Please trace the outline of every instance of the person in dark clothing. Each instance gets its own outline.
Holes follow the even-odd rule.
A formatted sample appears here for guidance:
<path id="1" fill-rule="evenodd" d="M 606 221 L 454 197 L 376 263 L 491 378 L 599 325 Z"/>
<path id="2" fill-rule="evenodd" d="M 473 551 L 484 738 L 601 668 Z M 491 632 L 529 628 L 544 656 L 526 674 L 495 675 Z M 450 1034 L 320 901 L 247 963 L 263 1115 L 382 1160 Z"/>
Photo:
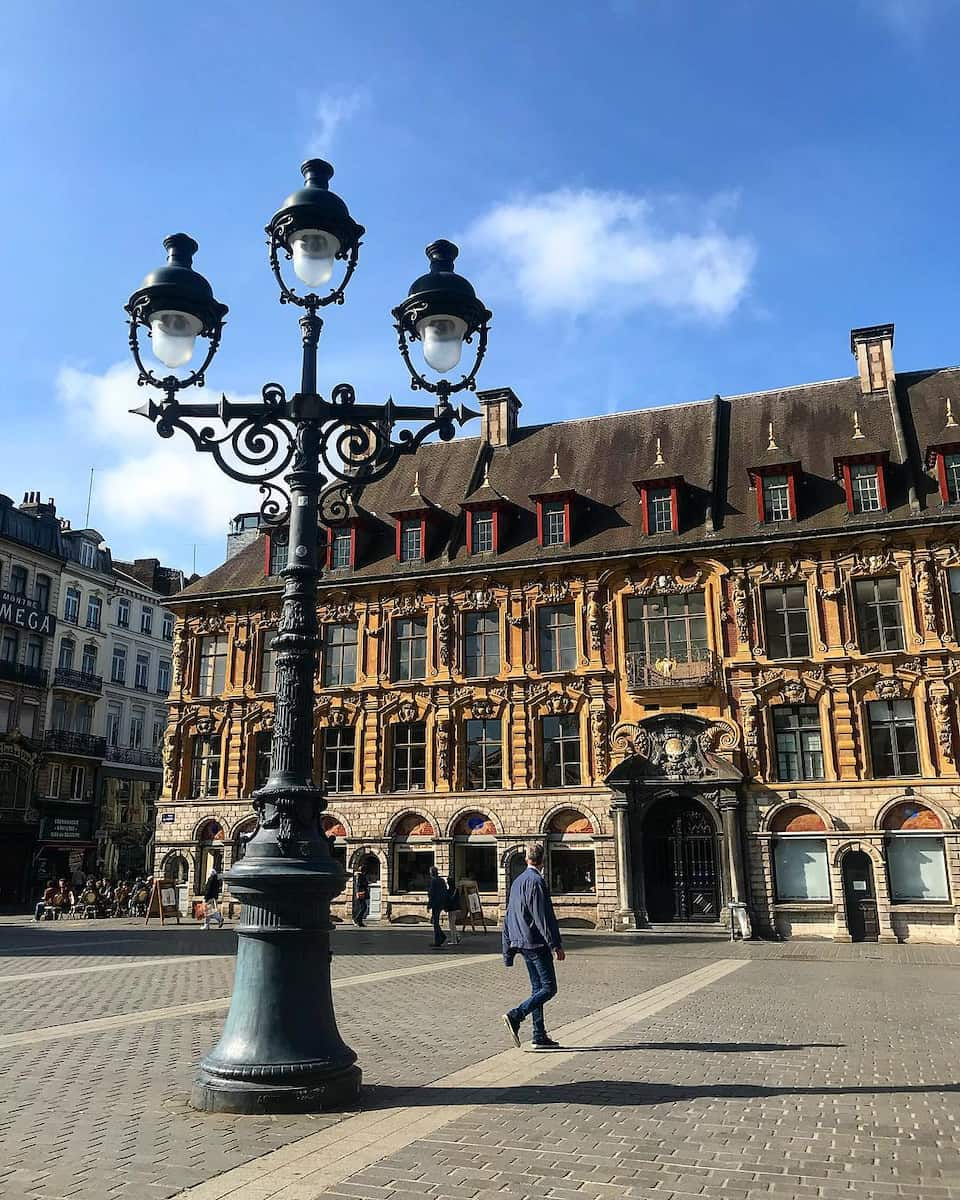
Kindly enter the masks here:
<path id="1" fill-rule="evenodd" d="M 369 879 L 362 867 L 355 872 L 353 883 L 353 893 L 352 914 L 353 920 L 357 927 L 362 928 L 369 911 Z"/>
<path id="2" fill-rule="evenodd" d="M 517 1047 L 521 1045 L 519 1031 L 522 1023 L 528 1015 L 532 1016 L 533 1030 L 531 1050 L 557 1049 L 559 1044 L 548 1036 L 544 1022 L 543 1005 L 557 994 L 557 981 L 553 959 L 563 961 L 565 957 L 559 929 L 548 888 L 543 876 L 545 854 L 543 845 L 533 844 L 527 850 L 527 869 L 519 875 L 511 887 L 502 936 L 504 965 L 512 966 L 518 952 L 523 958 L 531 981 L 531 996 L 503 1015 L 502 1019 Z"/>
<path id="3" fill-rule="evenodd" d="M 430 876 L 427 895 L 427 907 L 431 914 L 434 933 L 434 948 L 439 948 L 446 942 L 446 936 L 441 927 L 441 918 L 445 912 L 448 899 L 447 883 L 440 875 L 437 867 L 433 865 L 430 869 Z"/>
<path id="4" fill-rule="evenodd" d="M 203 895 L 205 903 L 205 913 L 202 928 L 209 929 L 212 922 L 216 922 L 218 927 L 222 927 L 224 923 L 223 917 L 219 907 L 219 901 L 222 891 L 222 880 L 218 868 L 214 867 L 206 882 Z"/>

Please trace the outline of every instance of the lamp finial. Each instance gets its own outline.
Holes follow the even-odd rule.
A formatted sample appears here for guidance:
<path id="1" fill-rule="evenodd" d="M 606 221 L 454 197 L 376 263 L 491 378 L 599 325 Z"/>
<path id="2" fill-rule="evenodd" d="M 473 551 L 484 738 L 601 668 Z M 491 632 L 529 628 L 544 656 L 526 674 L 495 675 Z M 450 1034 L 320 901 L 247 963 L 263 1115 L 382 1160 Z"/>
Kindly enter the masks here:
<path id="1" fill-rule="evenodd" d="M 779 446 L 777 444 L 775 439 L 773 422 L 771 421 L 768 426 L 768 438 L 769 436 L 767 451 L 772 451 L 779 450 Z"/>

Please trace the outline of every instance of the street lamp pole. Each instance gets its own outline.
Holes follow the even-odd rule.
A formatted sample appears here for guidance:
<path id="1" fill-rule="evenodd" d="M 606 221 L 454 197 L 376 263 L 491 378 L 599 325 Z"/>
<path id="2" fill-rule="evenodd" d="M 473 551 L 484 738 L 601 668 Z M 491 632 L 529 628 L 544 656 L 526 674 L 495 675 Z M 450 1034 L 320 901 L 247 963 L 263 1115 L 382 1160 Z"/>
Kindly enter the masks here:
<path id="1" fill-rule="evenodd" d="M 205 374 L 218 348 L 227 311 L 191 264 L 198 245 L 183 233 L 165 239 L 169 262 L 146 278 L 126 306 L 139 383 L 164 394 L 133 411 L 151 420 L 162 438 L 182 431 L 230 477 L 261 486 L 261 519 L 270 526 L 288 526 L 289 549 L 276 649 L 276 694 L 270 777 L 251 797 L 259 825 L 242 858 L 224 877 L 241 904 L 236 971 L 230 1007 L 219 1044 L 202 1059 L 190 1101 L 195 1108 L 213 1112 L 254 1113 L 310 1111 L 350 1104 L 359 1095 L 361 1071 L 336 1025 L 330 978 L 330 902 L 345 888 L 346 874 L 332 856 L 321 825 L 326 795 L 313 779 L 314 691 L 318 652 L 317 590 L 320 529 L 348 516 L 351 499 L 363 487 L 386 476 L 401 456 L 414 452 L 432 433 L 447 441 L 474 413 L 449 401 L 454 392 L 474 389 L 491 317 L 468 282 L 453 270 L 457 248 L 444 240 L 427 247 L 431 266 L 393 313 L 412 387 L 436 396 L 430 405 L 359 404 L 350 384 L 337 384 L 327 400 L 316 390 L 321 307 L 342 303 L 364 232 L 329 186 L 330 164 L 313 159 L 303 165 L 304 187 L 292 195 L 267 226 L 270 261 L 284 303 L 300 306 L 303 353 L 300 390 L 289 399 L 279 383 L 265 384 L 261 401 L 205 403 L 179 399 L 184 389 L 205 384 Z M 143 361 L 140 330 L 148 329 L 154 355 L 168 368 L 186 367 L 198 336 L 209 343 L 202 364 L 186 376 L 158 375 Z M 292 259 L 294 272 L 311 289 L 328 283 L 338 260 L 344 264 L 342 280 L 328 292 L 299 294 L 284 278 L 280 258 Z M 472 368 L 455 383 L 443 377 L 458 364 L 463 344 L 477 340 Z M 415 366 L 409 350 L 418 340 L 435 379 Z"/>

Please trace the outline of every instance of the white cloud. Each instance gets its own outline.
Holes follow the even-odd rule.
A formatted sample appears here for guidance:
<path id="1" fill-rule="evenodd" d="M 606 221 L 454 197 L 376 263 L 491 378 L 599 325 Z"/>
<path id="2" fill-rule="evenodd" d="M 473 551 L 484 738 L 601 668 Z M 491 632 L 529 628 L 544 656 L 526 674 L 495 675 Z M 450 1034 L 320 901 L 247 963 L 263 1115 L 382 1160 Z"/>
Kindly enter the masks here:
<path id="1" fill-rule="evenodd" d="M 757 257 L 751 239 L 722 232 L 716 218 L 730 203 L 715 201 L 691 215 L 687 205 L 618 192 L 561 189 L 498 205 L 469 227 L 465 241 L 492 260 L 488 277 L 500 291 L 511 290 L 538 316 L 560 311 L 574 315 L 623 313 L 650 305 L 709 319 L 727 316 L 744 296 Z"/>
<path id="2" fill-rule="evenodd" d="M 329 155 L 338 134 L 342 126 L 365 108 L 369 102 L 369 94 L 361 89 L 339 94 L 328 92 L 323 93 L 315 104 L 313 114 L 315 127 L 308 149 L 308 154 L 323 156 Z"/>
<path id="3" fill-rule="evenodd" d="M 106 536 L 115 530 L 151 530 L 168 536 L 175 527 L 183 542 L 226 534 L 228 520 L 238 512 L 257 510 L 261 498 L 255 486 L 237 483 L 222 473 L 210 455 L 195 451 L 189 437 L 178 430 L 171 439 L 159 439 L 152 423 L 127 411 L 149 399 L 148 389 L 137 387 L 135 369 L 119 364 L 99 375 L 68 367 L 58 372 L 57 391 L 68 425 L 80 435 L 97 439 L 99 462 L 113 463 L 96 471 L 93 524 L 97 524 L 99 512 Z M 218 399 L 218 394 L 200 392 L 197 398 Z M 230 396 L 235 401 L 250 397 Z"/>
<path id="4" fill-rule="evenodd" d="M 867 19 L 876 19 L 888 27 L 889 31 L 897 37 L 917 49 L 924 40 L 927 33 L 935 18 L 943 12 L 943 5 L 935 0 L 867 0 L 861 0 L 861 7 Z"/>

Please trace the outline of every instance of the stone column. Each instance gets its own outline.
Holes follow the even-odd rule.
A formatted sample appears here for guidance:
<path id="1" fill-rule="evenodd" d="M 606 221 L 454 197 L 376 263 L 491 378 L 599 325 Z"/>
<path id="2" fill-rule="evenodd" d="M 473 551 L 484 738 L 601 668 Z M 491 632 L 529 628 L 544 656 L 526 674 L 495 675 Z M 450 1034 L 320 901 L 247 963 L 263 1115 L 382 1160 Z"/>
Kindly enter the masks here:
<path id="1" fill-rule="evenodd" d="M 740 928 L 744 939 L 753 936 L 748 903 L 746 895 L 742 840 L 739 818 L 740 802 L 739 798 L 734 790 L 721 790 L 718 797 L 722 821 L 725 868 L 729 889 L 729 903 L 744 906 L 738 909 L 740 916 Z"/>
<path id="2" fill-rule="evenodd" d="M 620 907 L 615 919 L 617 929 L 637 929 L 636 913 L 633 904 L 633 891 L 632 858 L 630 845 L 629 814 L 626 797 L 620 796 L 613 804 L 610 811 L 613 819 L 617 859 L 618 906 Z"/>

